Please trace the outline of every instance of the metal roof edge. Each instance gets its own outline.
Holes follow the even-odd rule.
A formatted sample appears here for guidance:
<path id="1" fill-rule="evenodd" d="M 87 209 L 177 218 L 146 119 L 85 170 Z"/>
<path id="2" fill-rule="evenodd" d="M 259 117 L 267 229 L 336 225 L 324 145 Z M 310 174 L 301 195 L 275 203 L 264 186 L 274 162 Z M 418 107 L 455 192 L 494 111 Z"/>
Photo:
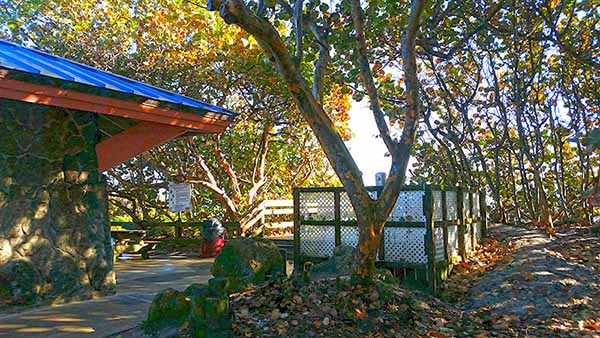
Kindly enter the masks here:
<path id="1" fill-rule="evenodd" d="M 28 73 L 40 76 L 54 78 L 60 80 L 101 88 L 126 94 L 134 95 L 139 97 L 143 97 L 165 103 L 170 104 L 180 105 L 194 109 L 199 109 L 218 114 L 230 116 L 232 120 L 239 115 L 239 113 L 193 98 L 149 84 L 107 71 L 103 70 L 75 61 L 51 54 L 42 50 L 26 47 L 10 41 L 0 39 L 0 44 L 12 45 L 14 48 L 23 49 L 54 59 L 73 64 L 93 72 L 99 72 L 107 75 L 116 77 L 125 82 L 143 86 L 159 92 L 163 92 L 167 94 L 179 96 L 185 99 L 193 101 L 208 108 L 217 108 L 215 109 L 207 109 L 190 105 L 182 102 L 174 102 L 169 100 L 165 100 L 135 93 L 128 93 L 123 91 L 105 87 L 95 86 L 91 84 L 82 83 L 77 81 L 67 80 L 38 73 L 28 72 Z M 0 65 L 0 68 L 3 68 L 13 70 L 12 68 Z"/>

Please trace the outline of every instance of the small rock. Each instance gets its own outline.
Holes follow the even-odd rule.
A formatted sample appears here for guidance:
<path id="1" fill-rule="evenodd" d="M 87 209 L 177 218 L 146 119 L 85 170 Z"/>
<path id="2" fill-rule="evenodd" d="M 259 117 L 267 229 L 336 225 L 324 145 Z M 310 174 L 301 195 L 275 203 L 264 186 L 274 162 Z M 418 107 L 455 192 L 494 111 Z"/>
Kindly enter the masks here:
<path id="1" fill-rule="evenodd" d="M 379 298 L 379 292 L 378 294 L 377 290 L 373 290 L 369 295 L 369 299 L 372 301 L 377 301 Z"/>
<path id="2" fill-rule="evenodd" d="M 274 309 L 271 313 L 271 319 L 274 320 L 274 321 L 279 319 L 280 317 L 281 319 L 281 314 L 279 310 L 279 309 L 275 308 L 277 309 Z"/>
<path id="3" fill-rule="evenodd" d="M 294 319 L 295 320 L 291 320 L 290 323 L 292 326 L 297 326 L 299 325 L 299 321 Z"/>
<path id="4" fill-rule="evenodd" d="M 405 312 L 409 309 L 409 305 L 405 304 L 400 304 L 398 307 L 398 311 L 401 312 Z"/>
<path id="5" fill-rule="evenodd" d="M 324 326 L 328 326 L 330 323 L 330 318 L 328 317 L 324 317 L 322 321 L 322 323 Z"/>

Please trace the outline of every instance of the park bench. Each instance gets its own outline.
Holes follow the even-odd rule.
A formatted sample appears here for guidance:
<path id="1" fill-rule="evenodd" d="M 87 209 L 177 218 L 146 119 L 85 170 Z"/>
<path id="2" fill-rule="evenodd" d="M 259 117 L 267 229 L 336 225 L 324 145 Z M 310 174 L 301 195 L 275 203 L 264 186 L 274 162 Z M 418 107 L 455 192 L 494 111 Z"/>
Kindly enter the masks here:
<path id="1" fill-rule="evenodd" d="M 146 230 L 120 230 L 111 230 L 111 236 L 113 240 L 114 258 L 117 259 L 124 253 L 140 254 L 143 259 L 149 258 L 150 251 L 155 250 L 160 241 L 145 239 L 147 233 Z"/>

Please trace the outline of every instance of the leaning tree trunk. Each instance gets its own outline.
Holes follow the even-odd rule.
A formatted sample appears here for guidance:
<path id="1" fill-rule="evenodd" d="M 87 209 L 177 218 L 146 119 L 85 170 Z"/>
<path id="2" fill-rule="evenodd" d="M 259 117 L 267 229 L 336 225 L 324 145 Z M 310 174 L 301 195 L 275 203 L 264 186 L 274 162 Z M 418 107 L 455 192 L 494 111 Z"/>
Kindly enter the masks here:
<path id="1" fill-rule="evenodd" d="M 319 95 L 314 95 L 295 58 L 290 54 L 289 49 L 277 30 L 263 15 L 264 11 L 253 12 L 243 0 L 207 0 L 207 10 L 217 11 L 227 24 L 235 24 L 254 37 L 268 58 L 273 62 L 286 84 L 288 89 L 304 119 L 313 131 L 325 154 L 343 185 L 359 220 L 359 247 L 354 274 L 367 279 L 373 276 L 376 253 L 384 221 L 391 211 L 403 184 L 410 154 L 416 135 L 420 106 L 416 60 L 416 37 L 425 0 L 412 0 L 411 11 L 403 38 L 402 53 L 406 90 L 406 110 L 405 123 L 401 140 L 397 142 L 391 138 L 385 119 L 378 100 L 376 90 L 367 60 L 365 68 L 366 52 L 366 44 L 362 24 L 363 20 L 359 1 L 352 1 L 352 12 L 357 34 L 357 48 L 361 61 L 361 70 L 366 89 L 369 94 L 373 114 L 382 138 L 391 155 L 393 164 L 380 197 L 376 202 L 372 200 L 362 181 L 361 173 L 339 133 L 318 99 Z M 310 15 L 295 18 L 298 24 L 310 19 Z M 320 65 L 319 72 L 324 69 L 322 61 L 316 63 Z M 287 9 L 283 1 L 284 10 L 292 11 L 291 7 Z M 303 50 L 299 49 L 299 57 Z M 318 43 L 325 44 L 326 40 Z"/>

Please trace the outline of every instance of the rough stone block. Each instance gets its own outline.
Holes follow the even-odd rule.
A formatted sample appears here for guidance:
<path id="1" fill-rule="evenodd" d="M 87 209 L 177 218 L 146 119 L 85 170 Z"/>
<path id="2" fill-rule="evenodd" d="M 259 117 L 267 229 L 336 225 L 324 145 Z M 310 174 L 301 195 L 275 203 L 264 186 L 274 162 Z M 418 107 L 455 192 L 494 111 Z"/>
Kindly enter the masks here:
<path id="1" fill-rule="evenodd" d="M 97 170 L 95 147 L 98 137 L 95 113 L 68 111 L 53 107 L 29 104 L 0 98 L 0 134 L 6 136 L 0 138 L 0 239 L 0 279 L 3 285 L 25 284 L 9 296 L 8 292 L 0 291 L 0 304 L 11 305 L 41 301 L 80 299 L 113 292 L 115 283 L 105 184 Z M 35 295 L 13 298 L 15 292 L 19 293 L 28 288 L 25 282 L 12 272 L 15 264 L 29 263 L 39 287 L 26 292 Z"/>
<path id="2" fill-rule="evenodd" d="M 221 252 L 216 258 L 213 267 L 212 272 L 215 277 L 222 277 L 227 278 L 229 284 L 227 288 L 229 292 L 238 292 L 243 290 L 252 284 L 256 285 L 264 281 L 267 275 L 274 275 L 284 269 L 284 260 L 277 246 L 270 241 L 245 238 L 240 238 L 227 241 Z"/>

